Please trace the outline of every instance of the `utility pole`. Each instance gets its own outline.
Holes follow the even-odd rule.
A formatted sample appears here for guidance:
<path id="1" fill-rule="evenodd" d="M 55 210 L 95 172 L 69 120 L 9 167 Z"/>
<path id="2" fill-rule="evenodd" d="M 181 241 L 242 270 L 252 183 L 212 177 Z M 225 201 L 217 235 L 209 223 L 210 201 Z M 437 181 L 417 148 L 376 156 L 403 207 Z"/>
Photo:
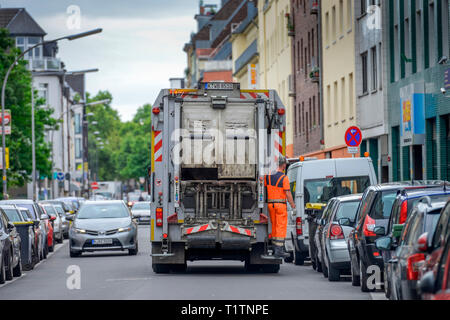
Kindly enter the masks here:
<path id="1" fill-rule="evenodd" d="M 35 202 L 37 199 L 36 176 L 36 164 L 35 143 L 35 109 L 34 90 L 33 85 L 32 83 L 31 94 L 31 117 L 32 139 L 32 191 L 32 198 Z"/>

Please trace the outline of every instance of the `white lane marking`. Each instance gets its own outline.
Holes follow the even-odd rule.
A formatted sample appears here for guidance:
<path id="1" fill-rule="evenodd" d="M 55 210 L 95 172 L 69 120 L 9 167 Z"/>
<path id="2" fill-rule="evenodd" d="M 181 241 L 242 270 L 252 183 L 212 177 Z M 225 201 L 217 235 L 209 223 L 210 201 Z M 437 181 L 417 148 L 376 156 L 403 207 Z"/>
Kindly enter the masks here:
<path id="1" fill-rule="evenodd" d="M 372 300 L 387 300 L 387 299 L 384 292 L 378 292 L 372 293 L 374 292 L 370 292 L 370 297 L 371 295 Z"/>
<path id="2" fill-rule="evenodd" d="M 40 261 L 34 266 L 33 270 L 27 272 L 23 272 L 21 276 L 19 277 L 14 277 L 13 280 L 5 282 L 4 284 L 0 285 L 0 288 L 2 288 L 22 278 L 28 274 L 30 272 L 36 269 L 41 263 L 46 261 L 54 254 L 63 247 L 68 244 L 68 240 L 67 242 L 63 242 L 62 244 L 55 244 L 55 247 L 53 252 L 49 252 L 46 259 Z"/>
<path id="3" fill-rule="evenodd" d="M 5 282 L 4 284 L 0 285 L 0 288 L 2 288 L 20 279 L 21 279 L 21 278 L 26 276 L 26 273 L 21 273 L 23 274 L 19 277 L 14 277 L 13 280 Z"/>

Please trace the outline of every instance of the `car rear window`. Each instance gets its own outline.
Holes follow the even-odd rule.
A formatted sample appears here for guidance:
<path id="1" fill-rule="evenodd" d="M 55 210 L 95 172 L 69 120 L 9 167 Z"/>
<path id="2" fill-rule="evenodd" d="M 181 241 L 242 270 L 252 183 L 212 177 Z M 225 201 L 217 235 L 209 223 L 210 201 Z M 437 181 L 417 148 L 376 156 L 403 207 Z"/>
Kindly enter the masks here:
<path id="1" fill-rule="evenodd" d="M 29 204 L 20 204 L 20 206 L 25 208 L 29 210 L 29 211 L 32 215 L 34 220 L 37 220 L 37 216 L 33 205 Z"/>
<path id="2" fill-rule="evenodd" d="M 378 192 L 371 209 L 369 213 L 369 216 L 374 219 L 389 219 L 392 209 L 392 207 L 396 199 L 397 191 L 388 191 Z"/>
<path id="3" fill-rule="evenodd" d="M 342 218 L 347 218 L 351 220 L 351 221 L 355 221 L 357 210 L 359 205 L 359 201 L 356 201 L 352 202 L 345 202 L 341 203 L 339 207 L 337 212 L 334 217 L 334 221 L 337 221 Z"/>
<path id="4" fill-rule="evenodd" d="M 8 216 L 9 221 L 14 222 L 21 222 L 22 220 L 22 219 L 17 210 L 13 209 L 4 209 L 4 213 L 5 211 L 7 218 Z"/>
<path id="5" fill-rule="evenodd" d="M 428 232 L 428 234 L 434 234 L 437 224 L 439 220 L 441 209 L 437 209 L 439 210 L 434 210 L 429 212 L 426 217 L 425 224 L 425 232 Z"/>
<path id="6" fill-rule="evenodd" d="M 150 204 L 148 203 L 135 203 L 132 208 L 134 210 L 150 210 Z"/>
<path id="7" fill-rule="evenodd" d="M 450 198 L 450 194 L 441 194 L 439 195 L 428 195 L 428 197 L 430 197 L 432 203 L 437 202 L 447 202 Z M 414 207 L 422 198 L 416 198 L 412 199 L 409 199 L 408 202 L 408 216 Z"/>

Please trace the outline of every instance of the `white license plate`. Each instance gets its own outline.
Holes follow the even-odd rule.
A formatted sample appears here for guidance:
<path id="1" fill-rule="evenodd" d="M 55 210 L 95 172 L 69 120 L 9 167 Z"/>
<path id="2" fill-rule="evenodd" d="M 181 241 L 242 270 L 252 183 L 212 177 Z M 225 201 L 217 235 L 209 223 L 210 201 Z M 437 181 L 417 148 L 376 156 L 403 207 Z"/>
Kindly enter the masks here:
<path id="1" fill-rule="evenodd" d="M 140 217 L 140 221 L 149 221 L 150 219 L 150 217 Z"/>
<path id="2" fill-rule="evenodd" d="M 92 244 L 95 245 L 108 245 L 113 243 L 113 239 L 94 239 L 96 240 L 92 240 Z"/>

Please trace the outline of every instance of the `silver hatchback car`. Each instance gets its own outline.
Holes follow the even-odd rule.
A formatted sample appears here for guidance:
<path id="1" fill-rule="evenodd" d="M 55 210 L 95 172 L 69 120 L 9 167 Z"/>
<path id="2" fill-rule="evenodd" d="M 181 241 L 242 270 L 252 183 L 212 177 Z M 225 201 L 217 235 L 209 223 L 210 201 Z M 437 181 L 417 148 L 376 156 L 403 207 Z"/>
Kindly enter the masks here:
<path id="1" fill-rule="evenodd" d="M 69 231 L 70 257 L 79 257 L 83 252 L 128 250 L 130 255 L 136 255 L 138 251 L 137 230 L 137 223 L 133 220 L 129 210 L 123 201 L 86 201 L 81 207 L 75 217 L 69 216 L 66 218 L 73 221 Z"/>

